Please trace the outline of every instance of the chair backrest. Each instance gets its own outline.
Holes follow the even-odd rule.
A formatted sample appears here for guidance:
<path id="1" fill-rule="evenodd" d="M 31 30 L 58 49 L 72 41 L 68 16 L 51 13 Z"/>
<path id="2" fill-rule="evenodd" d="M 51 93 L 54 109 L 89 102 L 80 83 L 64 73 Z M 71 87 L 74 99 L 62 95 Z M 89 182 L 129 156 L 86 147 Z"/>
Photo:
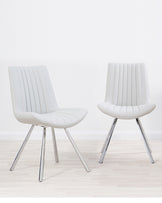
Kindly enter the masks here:
<path id="1" fill-rule="evenodd" d="M 46 113 L 51 112 L 57 109 L 57 104 L 52 86 L 46 67 L 42 66 L 37 67 L 33 66 L 35 67 L 9 67 L 9 72 L 10 86 L 12 98 L 13 108 L 15 114 L 18 112 L 27 112 Z"/>
<path id="2" fill-rule="evenodd" d="M 108 66 L 107 82 L 106 87 L 106 92 L 105 101 L 115 105 L 126 106 L 134 106 L 144 104 L 147 102 L 147 85 L 145 72 L 145 68 L 143 63 L 133 63 L 129 64 L 123 63 L 109 63 Z"/>

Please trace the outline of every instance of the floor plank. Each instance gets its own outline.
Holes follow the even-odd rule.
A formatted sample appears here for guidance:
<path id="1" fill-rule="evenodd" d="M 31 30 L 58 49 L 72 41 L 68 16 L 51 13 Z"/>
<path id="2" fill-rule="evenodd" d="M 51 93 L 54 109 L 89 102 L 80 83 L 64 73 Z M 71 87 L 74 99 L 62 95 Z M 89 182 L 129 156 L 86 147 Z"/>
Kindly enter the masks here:
<path id="1" fill-rule="evenodd" d="M 46 146 L 45 179 L 42 183 L 38 182 L 39 165 L 41 141 L 29 141 L 14 171 L 10 173 L 9 169 L 14 158 L 20 146 L 21 141 L 0 141 L 0 196 L 3 197 L 162 197 L 162 141 L 156 140 L 150 142 L 156 164 L 151 164 L 144 145 L 143 141 L 123 141 L 112 140 L 111 144 L 105 159 L 104 164 L 98 164 L 98 161 L 103 141 L 77 141 L 77 144 L 84 157 L 92 171 L 89 173 L 85 172 L 72 147 L 68 141 L 60 140 L 58 141 L 59 163 L 54 163 L 54 158 L 52 141 L 48 140 Z"/>

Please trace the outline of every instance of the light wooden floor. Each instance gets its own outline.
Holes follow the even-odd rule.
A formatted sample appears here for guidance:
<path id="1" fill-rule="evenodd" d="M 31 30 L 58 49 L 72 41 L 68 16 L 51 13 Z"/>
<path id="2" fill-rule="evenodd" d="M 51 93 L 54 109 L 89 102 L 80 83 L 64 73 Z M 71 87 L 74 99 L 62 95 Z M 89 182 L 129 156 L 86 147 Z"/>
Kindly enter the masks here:
<path id="1" fill-rule="evenodd" d="M 156 162 L 155 164 L 150 164 L 143 141 L 112 141 L 103 165 L 97 163 L 100 153 L 99 154 L 103 141 L 77 141 L 78 146 L 84 157 L 92 170 L 90 173 L 86 173 L 68 141 L 58 141 L 58 145 L 60 161 L 59 164 L 54 163 L 52 141 L 48 140 L 46 147 L 45 181 L 41 183 L 38 182 L 39 161 L 40 153 L 41 141 L 29 141 L 25 149 L 17 166 L 13 172 L 9 172 L 9 168 L 21 143 L 20 141 L 0 141 L 0 197 L 8 197 L 15 196 L 20 197 L 158 197 L 162 196 L 162 141 L 150 141 L 154 158 Z"/>

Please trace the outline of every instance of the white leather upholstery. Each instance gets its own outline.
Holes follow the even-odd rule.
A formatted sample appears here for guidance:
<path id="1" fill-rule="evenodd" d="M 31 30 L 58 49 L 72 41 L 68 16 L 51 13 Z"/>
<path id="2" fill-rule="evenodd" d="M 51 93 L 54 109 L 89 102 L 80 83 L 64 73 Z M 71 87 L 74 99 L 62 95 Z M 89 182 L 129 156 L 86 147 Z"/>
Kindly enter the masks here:
<path id="1" fill-rule="evenodd" d="M 151 104 L 148 99 L 148 88 L 146 80 L 145 70 L 144 65 L 143 63 L 125 64 L 113 63 L 109 63 L 108 68 L 107 80 L 106 91 L 105 102 L 102 103 L 98 105 L 99 109 L 104 113 L 116 118 L 125 119 L 132 119 L 140 117 L 145 115 L 151 112 L 155 108 L 155 104 Z"/>
<path id="2" fill-rule="evenodd" d="M 9 67 L 9 74 L 11 91 L 12 97 L 13 109 L 15 116 L 17 120 L 24 123 L 45 126 L 59 128 L 66 128 L 74 126 L 78 123 L 86 116 L 87 112 L 86 110 L 77 108 L 75 109 L 62 109 L 58 107 L 56 100 L 50 80 L 47 69 L 42 66 L 38 67 Z"/>

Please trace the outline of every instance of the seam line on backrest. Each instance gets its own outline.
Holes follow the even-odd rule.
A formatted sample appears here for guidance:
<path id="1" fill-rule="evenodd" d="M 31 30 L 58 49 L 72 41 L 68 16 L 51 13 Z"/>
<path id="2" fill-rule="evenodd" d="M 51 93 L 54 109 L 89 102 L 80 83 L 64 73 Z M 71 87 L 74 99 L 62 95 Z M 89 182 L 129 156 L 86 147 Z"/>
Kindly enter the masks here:
<path id="1" fill-rule="evenodd" d="M 20 68 L 20 72 L 23 83 L 24 91 L 25 97 L 26 109 L 27 113 L 29 111 L 27 103 L 27 94 L 25 86 L 25 82 L 24 79 L 25 79 L 23 74 L 23 70 L 24 69 Z"/>
<path id="2" fill-rule="evenodd" d="M 42 86 L 42 92 L 45 106 L 46 112 L 48 112 L 47 109 L 46 99 L 45 96 L 44 89 L 40 76 L 40 72 L 38 70 L 38 76 L 40 83 L 41 88 Z"/>
<path id="3" fill-rule="evenodd" d="M 40 112 L 41 114 L 43 110 L 42 109 L 41 101 L 40 96 L 38 84 L 36 73 L 35 68 L 33 71 L 34 80 L 35 78 L 36 87 L 38 95 L 38 100 L 40 107 Z"/>
<path id="4" fill-rule="evenodd" d="M 25 78 L 26 80 L 28 92 L 29 97 L 30 109 L 31 113 L 33 111 L 31 101 L 31 95 L 29 87 L 29 82 L 27 78 L 27 74 L 25 69 L 23 69 Z"/>

